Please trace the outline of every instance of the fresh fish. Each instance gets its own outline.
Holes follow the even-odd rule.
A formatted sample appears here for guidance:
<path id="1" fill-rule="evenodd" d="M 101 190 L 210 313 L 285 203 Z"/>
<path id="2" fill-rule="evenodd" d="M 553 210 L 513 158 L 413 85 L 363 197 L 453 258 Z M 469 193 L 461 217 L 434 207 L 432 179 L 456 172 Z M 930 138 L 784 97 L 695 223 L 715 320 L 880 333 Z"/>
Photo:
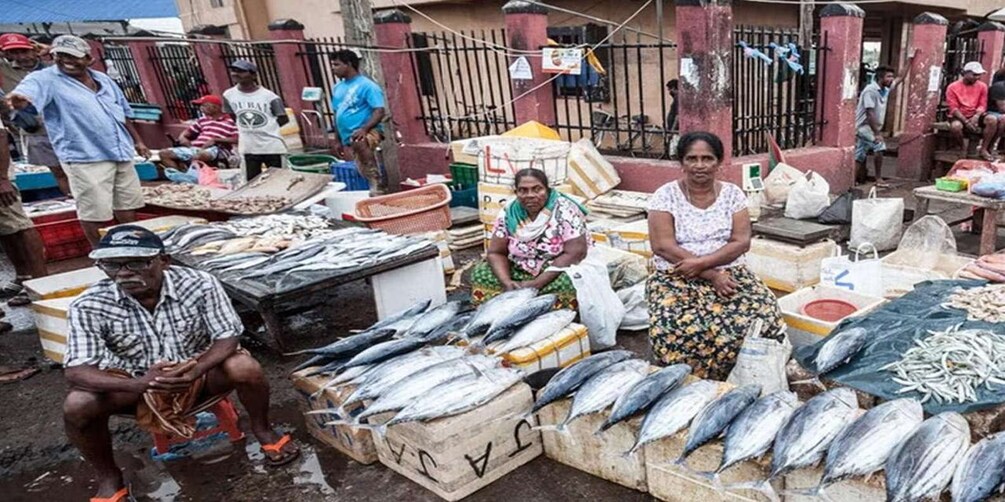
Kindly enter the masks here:
<path id="1" fill-rule="evenodd" d="M 638 413 L 644 412 L 663 395 L 671 389 L 676 388 L 693 369 L 687 364 L 676 364 L 664 368 L 648 375 L 644 379 L 627 390 L 614 404 L 608 417 L 598 431 L 602 432 Z"/>
<path id="2" fill-rule="evenodd" d="M 499 365 L 500 360 L 492 357 L 481 355 L 473 355 L 437 364 L 415 373 L 398 382 L 367 407 L 365 411 L 355 417 L 354 424 L 358 424 L 369 417 L 386 412 L 401 410 L 410 404 L 415 398 L 438 386 L 459 378 L 486 371 Z"/>
<path id="3" fill-rule="evenodd" d="M 582 416 L 601 411 L 611 405 L 626 390 L 644 379 L 650 366 L 647 362 L 637 359 L 628 359 L 614 364 L 598 372 L 581 385 L 574 395 L 570 409 L 565 419 L 560 424 L 538 427 L 543 430 L 556 430 L 564 433 L 569 423 Z"/>
<path id="4" fill-rule="evenodd" d="M 484 345 L 510 337 L 519 329 L 534 319 L 552 310 L 557 297 L 554 293 L 534 298 L 520 305 L 507 315 L 497 318 L 491 325 L 480 343 Z"/>
<path id="5" fill-rule="evenodd" d="M 995 492 L 1001 493 L 1005 485 L 1005 433 L 999 433 L 987 437 L 971 447 L 955 471 L 951 486 L 952 501 L 957 502 L 977 502 L 985 500 L 993 496 Z"/>
<path id="6" fill-rule="evenodd" d="M 507 368 L 496 368 L 478 374 L 460 378 L 434 388 L 415 397 L 413 401 L 385 424 L 376 428 L 378 435 L 382 436 L 386 428 L 397 424 L 415 421 L 424 421 L 463 413 L 486 403 L 521 381 L 523 373 L 518 370 Z"/>
<path id="7" fill-rule="evenodd" d="M 966 420 L 959 413 L 947 412 L 932 417 L 925 421 L 904 441 L 895 450 L 885 464 L 887 498 L 888 502 L 910 502 L 937 499 L 950 483 L 956 469 L 966 455 L 970 444 L 970 429 Z"/>
<path id="8" fill-rule="evenodd" d="M 257 258 L 242 260 L 236 263 L 229 263 L 228 266 L 219 268 L 219 273 L 221 274 L 235 272 L 244 270 L 263 264 L 270 258 L 269 255 L 263 253 L 263 256 Z"/>
<path id="9" fill-rule="evenodd" d="M 556 334 L 567 327 L 575 318 L 577 314 L 574 310 L 562 309 L 544 314 L 521 328 L 508 340 L 501 346 L 494 348 L 494 352 L 498 354 L 504 354 L 520 348 L 530 346 L 548 337 Z"/>
<path id="10" fill-rule="evenodd" d="M 827 486 L 845 479 L 860 476 L 867 476 L 881 469 L 895 448 L 913 432 L 923 421 L 923 410 L 921 404 L 912 399 L 897 399 L 874 407 L 842 430 L 829 447 L 822 477 L 818 487 L 798 493 L 822 497 Z"/>
<path id="11" fill-rule="evenodd" d="M 390 316 L 376 323 L 368 328 L 368 330 L 380 329 L 398 322 L 405 319 L 417 316 L 425 312 L 429 307 L 431 303 L 431 300 L 423 300 L 396 314 Z"/>
<path id="12" fill-rule="evenodd" d="M 311 367 L 322 367 L 328 365 L 339 358 L 323 355 L 315 355 L 292 369 L 291 374 Z M 344 362 L 346 359 L 341 362 Z"/>
<path id="13" fill-rule="evenodd" d="M 428 311 L 421 315 L 403 336 L 420 338 L 429 334 L 456 316 L 459 312 L 461 307 L 461 303 L 457 301 L 452 301 L 443 304 Z"/>
<path id="14" fill-rule="evenodd" d="M 596 373 L 611 365 L 634 356 L 630 351 L 622 350 L 612 350 L 587 357 L 561 370 L 554 375 L 545 387 L 538 392 L 536 401 L 530 413 L 535 413 L 545 406 L 568 395 Z"/>
<path id="15" fill-rule="evenodd" d="M 284 354 L 288 356 L 304 354 L 308 354 L 331 357 L 331 358 L 346 357 L 352 356 L 377 343 L 385 341 L 394 335 L 395 331 L 390 329 L 380 329 L 373 331 L 367 331 L 343 338 L 325 346 L 311 349 L 305 349 L 300 351 Z"/>
<path id="16" fill-rule="evenodd" d="M 704 407 L 695 418 L 689 430 L 688 436 L 685 447 L 677 461 L 677 464 L 684 464 L 689 455 L 709 441 L 720 436 L 737 416 L 758 399 L 761 392 L 761 385 L 747 385 L 733 389 Z"/>
<path id="17" fill-rule="evenodd" d="M 315 394 L 320 396 L 324 389 L 341 386 L 355 384 L 355 380 L 365 376 L 368 372 L 373 370 L 376 365 L 363 365 L 346 369 L 330 380 L 320 389 Z M 339 365 L 343 364 L 348 360 L 340 360 Z"/>
<path id="18" fill-rule="evenodd" d="M 464 330 L 465 335 L 469 338 L 483 334 L 495 320 L 510 313 L 513 309 L 537 296 L 538 290 L 534 288 L 523 288 L 516 290 L 502 293 L 494 297 L 480 306 L 474 316 Z"/>
<path id="19" fill-rule="evenodd" d="M 237 263 L 242 263 L 250 259 L 255 259 L 269 256 L 265 253 L 255 252 L 244 252 L 211 259 L 200 262 L 198 267 L 204 270 L 212 270 L 218 268 L 224 268 Z"/>
<path id="20" fill-rule="evenodd" d="M 367 377 L 343 403 L 342 408 L 348 407 L 356 403 L 375 398 L 402 380 L 417 372 L 446 361 L 460 358 L 465 354 L 464 350 L 457 347 L 431 347 L 393 358 L 382 363 Z M 432 349 L 444 349 L 435 351 Z"/>
<path id="21" fill-rule="evenodd" d="M 420 348 L 427 344 L 423 340 L 412 338 L 406 338 L 402 339 L 395 339 L 379 343 L 368 348 L 359 353 L 346 362 L 342 369 L 363 365 L 367 365 L 381 362 L 395 356 L 411 352 Z"/>
<path id="22" fill-rule="evenodd" d="M 644 418 L 635 444 L 624 454 L 629 457 L 646 444 L 672 435 L 687 427 L 700 410 L 715 398 L 718 391 L 718 385 L 714 382 L 706 380 L 700 380 L 689 385 L 678 388 L 665 395 L 656 402 Z"/>
<path id="23" fill-rule="evenodd" d="M 838 333 L 823 342 L 813 359 L 813 368 L 809 368 L 818 375 L 823 375 L 848 362 L 860 352 L 870 337 L 868 332 L 862 328 L 853 328 Z"/>
<path id="24" fill-rule="evenodd" d="M 304 376 L 309 377 L 319 375 L 331 375 L 341 370 L 348 359 L 344 358 L 335 358 L 330 360 L 322 366 L 314 368 L 314 369 L 304 374 Z"/>

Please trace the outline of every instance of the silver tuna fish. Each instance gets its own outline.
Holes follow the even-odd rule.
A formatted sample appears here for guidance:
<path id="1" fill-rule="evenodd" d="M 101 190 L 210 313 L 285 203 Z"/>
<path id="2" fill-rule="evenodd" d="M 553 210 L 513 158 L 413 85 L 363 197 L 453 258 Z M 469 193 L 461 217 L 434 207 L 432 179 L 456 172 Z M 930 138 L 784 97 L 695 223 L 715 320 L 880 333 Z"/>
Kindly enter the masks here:
<path id="1" fill-rule="evenodd" d="M 419 302 L 400 312 L 390 316 L 372 325 L 368 330 L 380 329 L 398 322 L 404 319 L 417 316 L 427 311 L 431 303 L 431 300 L 425 300 Z"/>
<path id="2" fill-rule="evenodd" d="M 602 411 L 612 404 L 627 389 L 644 379 L 650 364 L 638 359 L 631 359 L 616 363 L 602 370 L 583 383 L 574 395 L 569 412 L 565 419 L 559 424 L 544 426 L 537 428 L 543 430 L 556 430 L 564 433 L 568 424 L 582 416 Z"/>
<path id="3" fill-rule="evenodd" d="M 538 295 L 538 290 L 534 288 L 524 288 L 503 293 L 494 297 L 480 306 L 475 315 L 464 329 L 464 334 L 470 338 L 483 334 L 496 319 L 509 314 L 512 310 Z"/>
<path id="4" fill-rule="evenodd" d="M 363 379 L 353 393 L 347 397 L 342 406 L 344 408 L 366 400 L 374 399 L 399 382 L 413 374 L 443 362 L 460 358 L 466 353 L 459 347 L 449 346 L 426 348 L 399 356 L 383 362 Z"/>
<path id="5" fill-rule="evenodd" d="M 1001 494 L 1005 487 L 1005 433 L 999 433 L 985 438 L 969 449 L 966 455 L 957 468 L 952 481 L 951 487 L 952 501 L 957 502 L 979 502 L 987 499 L 994 495 L 996 491 Z"/>
<path id="6" fill-rule="evenodd" d="M 554 375 L 545 387 L 538 392 L 536 401 L 531 411 L 535 413 L 545 406 L 564 397 L 576 389 L 592 376 L 607 367 L 618 362 L 631 358 L 633 354 L 629 351 L 623 350 L 612 350 L 587 357 L 561 370 Z"/>
<path id="7" fill-rule="evenodd" d="M 715 486 L 721 490 L 720 474 L 732 466 L 744 461 L 761 457 L 770 449 L 779 431 L 791 417 L 799 405 L 796 394 L 788 391 L 780 391 L 760 398 L 747 408 L 729 425 L 725 436 L 723 456 L 719 466 L 713 473 L 702 473 L 712 479 Z"/>
<path id="8" fill-rule="evenodd" d="M 491 325 L 485 335 L 479 343 L 483 345 L 489 344 L 495 341 L 506 339 L 514 334 L 517 330 L 538 317 L 552 310 L 557 297 L 553 294 L 539 296 L 523 303 L 504 316 L 497 318 Z"/>
<path id="9" fill-rule="evenodd" d="M 729 391 L 703 408 L 695 418 L 689 430 L 688 436 L 685 447 L 677 461 L 677 464 L 684 464 L 689 455 L 709 441 L 721 435 L 733 420 L 749 406 L 757 400 L 761 392 L 761 385 L 746 385 Z"/>
<path id="10" fill-rule="evenodd" d="M 824 341 L 814 357 L 812 370 L 819 375 L 825 374 L 842 365 L 846 364 L 860 352 L 870 337 L 869 333 L 864 328 L 853 328 L 838 333 Z"/>
<path id="11" fill-rule="evenodd" d="M 428 335 L 457 316 L 462 305 L 457 301 L 451 301 L 430 310 L 421 315 L 402 336 L 412 338 L 421 338 Z"/>
<path id="12" fill-rule="evenodd" d="M 670 390 L 678 386 L 693 369 L 687 364 L 676 364 L 664 368 L 648 375 L 617 399 L 607 419 L 597 432 L 598 434 L 627 419 L 636 414 L 647 410 L 662 396 Z"/>
<path id="13" fill-rule="evenodd" d="M 701 409 L 714 399 L 718 392 L 718 385 L 714 382 L 706 380 L 700 380 L 689 385 L 675 389 L 655 403 L 644 419 L 636 442 L 624 455 L 630 456 L 647 443 L 675 434 L 688 426 Z"/>
<path id="14" fill-rule="evenodd" d="M 463 413 L 486 403 L 521 381 L 523 373 L 518 370 L 507 368 L 496 368 L 479 374 L 460 378 L 438 386 L 416 397 L 413 402 L 403 409 L 384 425 L 378 426 L 375 430 L 381 437 L 386 428 L 397 424 L 416 421 L 425 421 Z"/>
<path id="15" fill-rule="evenodd" d="M 970 429 L 966 420 L 959 413 L 947 412 L 930 418 L 924 422 L 904 441 L 892 453 L 885 465 L 887 500 L 891 502 L 913 502 L 938 498 L 950 483 L 956 468 L 963 459 L 970 445 Z"/>
<path id="16" fill-rule="evenodd" d="M 492 348 L 496 354 L 504 354 L 520 348 L 529 346 L 557 333 L 566 328 L 575 318 L 577 314 L 574 310 L 562 309 L 544 314 L 521 328 L 508 340 L 500 346 Z"/>

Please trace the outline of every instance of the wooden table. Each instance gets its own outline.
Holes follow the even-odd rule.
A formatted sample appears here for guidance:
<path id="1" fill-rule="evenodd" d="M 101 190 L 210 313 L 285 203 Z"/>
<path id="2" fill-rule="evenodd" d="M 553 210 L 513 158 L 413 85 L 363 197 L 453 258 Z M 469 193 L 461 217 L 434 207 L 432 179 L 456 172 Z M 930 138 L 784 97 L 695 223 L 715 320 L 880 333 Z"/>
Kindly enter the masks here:
<path id="1" fill-rule="evenodd" d="M 937 190 L 935 186 L 927 186 L 914 189 L 913 193 L 917 200 L 917 209 L 915 213 L 915 221 L 928 214 L 929 205 L 931 200 L 976 207 L 984 211 L 979 252 L 980 256 L 994 253 L 996 245 L 998 213 L 1005 209 L 1005 200 L 998 200 L 974 195 L 967 192 L 949 192 Z"/>

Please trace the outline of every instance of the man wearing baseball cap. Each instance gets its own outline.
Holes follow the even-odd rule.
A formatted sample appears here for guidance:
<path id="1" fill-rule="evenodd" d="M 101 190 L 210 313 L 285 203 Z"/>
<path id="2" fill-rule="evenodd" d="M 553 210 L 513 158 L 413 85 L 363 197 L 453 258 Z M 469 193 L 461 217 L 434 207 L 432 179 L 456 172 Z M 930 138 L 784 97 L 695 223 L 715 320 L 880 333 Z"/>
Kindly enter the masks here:
<path id="1" fill-rule="evenodd" d="M 988 106 L 988 86 L 978 78 L 986 72 L 982 65 L 976 61 L 971 61 L 964 65 L 961 78 L 947 86 L 946 95 L 951 133 L 958 143 L 961 149 L 966 150 L 964 130 L 970 133 L 983 135 L 978 154 L 985 160 L 994 161 L 997 157 L 989 151 L 998 136 L 998 117 L 994 114 L 987 114 Z"/>
<path id="2" fill-rule="evenodd" d="M 132 111 L 121 89 L 108 75 L 88 68 L 93 61 L 88 42 L 76 36 L 62 35 L 53 40 L 50 50 L 56 63 L 48 68 L 31 73 L 6 97 L 8 105 L 18 110 L 33 104 L 41 112 L 57 156 L 66 173 L 77 204 L 77 212 L 85 234 L 93 246 L 99 240 L 98 229 L 114 218 L 120 222 L 135 222 L 135 210 L 145 205 L 133 161 L 135 153 L 149 159 L 150 151 L 143 143 L 131 121 Z"/>
<path id="3" fill-rule="evenodd" d="M 173 267 L 159 236 L 141 226 L 123 225 L 110 229 L 90 255 L 109 278 L 94 284 L 69 305 L 67 348 L 64 364 L 69 391 L 63 406 L 66 435 L 97 472 L 97 499 L 125 500 L 129 495 L 126 482 L 114 459 L 108 420 L 111 415 L 132 414 L 146 431 L 192 437 L 195 421 L 190 412 L 235 390 L 248 413 L 251 431 L 258 439 L 267 462 L 273 466 L 287 464 L 299 455 L 299 449 L 289 435 L 279 436 L 269 422 L 269 386 L 259 363 L 238 344 L 244 327 L 219 281 L 211 275 L 188 267 Z"/>
<path id="4" fill-rule="evenodd" d="M 158 152 L 163 166 L 178 169 L 185 169 L 194 159 L 220 168 L 238 167 L 239 161 L 233 160 L 233 145 L 238 142 L 238 131 L 232 116 L 222 112 L 222 99 L 215 95 L 205 95 L 191 102 L 200 106 L 201 115 L 178 139 L 182 146 L 164 149 Z"/>
<path id="5" fill-rule="evenodd" d="M 283 102 L 279 96 L 258 84 L 258 66 L 249 60 L 235 60 L 230 65 L 231 78 L 237 84 L 223 93 L 223 111 L 234 116 L 239 132 L 238 152 L 243 156 L 246 179 L 250 180 L 261 173 L 262 167 L 282 167 L 282 156 L 288 152 L 280 131 L 282 126 L 289 122 Z"/>

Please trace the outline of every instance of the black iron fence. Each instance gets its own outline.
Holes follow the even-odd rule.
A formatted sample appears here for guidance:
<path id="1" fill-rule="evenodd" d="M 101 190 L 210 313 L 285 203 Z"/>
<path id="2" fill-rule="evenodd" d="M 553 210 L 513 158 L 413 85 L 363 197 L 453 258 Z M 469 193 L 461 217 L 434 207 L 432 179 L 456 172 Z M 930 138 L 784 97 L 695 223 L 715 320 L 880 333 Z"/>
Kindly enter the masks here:
<path id="1" fill-rule="evenodd" d="M 457 139 L 498 134 L 516 125 L 508 68 L 510 63 L 505 49 L 506 39 L 504 29 L 453 33 L 414 33 L 409 43 L 409 48 L 429 49 L 412 52 L 418 95 L 422 111 L 420 117 L 428 134 L 434 141 L 447 142 Z"/>
<path id="2" fill-rule="evenodd" d="M 192 101 L 211 92 L 203 74 L 201 66 L 191 45 L 184 43 L 164 43 L 148 47 L 148 56 L 154 63 L 155 74 L 159 85 L 167 101 L 164 108 L 166 112 L 176 119 L 182 121 L 194 119 L 199 116 L 199 105 L 192 104 Z"/>
<path id="3" fill-rule="evenodd" d="M 120 87 L 129 102 L 134 103 L 148 103 L 141 84 L 141 80 L 129 47 L 108 42 L 104 42 L 101 55 L 106 67 L 107 73 Z"/>
<path id="4" fill-rule="evenodd" d="M 351 48 L 340 37 L 336 38 L 322 38 L 310 39 L 301 45 L 301 49 L 297 54 L 300 58 L 306 72 L 310 86 L 321 88 L 323 92 L 321 100 L 315 104 L 315 110 L 322 119 L 322 123 L 329 127 L 333 126 L 334 112 L 331 107 L 331 91 L 337 79 L 331 69 L 332 55 L 337 51 Z M 367 57 L 366 53 L 361 57 Z"/>
<path id="5" fill-rule="evenodd" d="M 974 29 L 961 32 L 951 33 L 947 36 L 945 57 L 943 63 L 940 88 L 940 100 L 936 115 L 938 121 L 948 120 L 948 107 L 945 97 L 946 88 L 959 77 L 965 64 L 972 61 L 980 61 L 984 54 L 984 43 L 978 39 L 978 31 Z"/>
<path id="6" fill-rule="evenodd" d="M 249 60 L 257 66 L 259 84 L 278 95 L 282 95 L 281 83 L 275 62 L 275 52 L 273 46 L 269 44 L 235 43 L 223 44 L 222 56 L 228 66 L 238 60 Z M 231 76 L 231 84 L 236 84 Z"/>
<path id="7" fill-rule="evenodd" d="M 810 41 L 800 41 L 798 30 L 789 28 L 737 26 L 734 30 L 734 41 L 732 86 L 733 104 L 733 154 L 737 156 L 769 152 L 769 137 L 773 137 L 782 149 L 798 148 L 810 145 L 819 139 L 823 118 L 820 103 L 822 93 L 818 83 L 826 79 L 828 46 L 826 33 L 822 39 L 815 33 Z"/>

